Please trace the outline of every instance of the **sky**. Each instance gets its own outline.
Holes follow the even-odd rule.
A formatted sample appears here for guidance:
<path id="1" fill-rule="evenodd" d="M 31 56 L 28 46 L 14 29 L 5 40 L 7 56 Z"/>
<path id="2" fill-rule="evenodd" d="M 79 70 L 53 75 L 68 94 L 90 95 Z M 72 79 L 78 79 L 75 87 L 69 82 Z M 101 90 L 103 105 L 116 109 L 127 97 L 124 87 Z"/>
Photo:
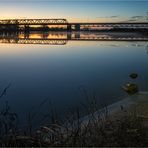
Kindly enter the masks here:
<path id="1" fill-rule="evenodd" d="M 100 0 L 96 1 L 86 0 L 77 0 L 73 1 L 54 0 L 56 1 L 48 0 L 0 0 L 0 19 L 15 19 L 20 18 L 18 19 L 29 18 L 64 18 L 68 20 L 70 22 L 87 22 L 91 21 L 100 22 L 116 22 L 127 21 L 131 22 L 138 21 L 148 21 L 148 1 L 137 1 L 132 0 L 132 1 L 127 0 L 123 1 L 119 0 L 120 1 L 106 0 L 102 1 Z"/>

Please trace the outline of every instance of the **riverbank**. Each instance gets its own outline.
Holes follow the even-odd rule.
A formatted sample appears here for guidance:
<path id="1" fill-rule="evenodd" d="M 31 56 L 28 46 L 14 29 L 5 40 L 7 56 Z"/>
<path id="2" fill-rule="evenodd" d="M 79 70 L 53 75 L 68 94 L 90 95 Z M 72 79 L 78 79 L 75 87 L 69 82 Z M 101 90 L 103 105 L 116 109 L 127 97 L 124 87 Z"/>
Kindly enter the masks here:
<path id="1" fill-rule="evenodd" d="M 27 131 L 22 131 L 22 129 L 18 129 L 14 132 L 13 130 L 8 131 L 7 134 L 3 135 L 0 140 L 0 145 L 10 147 L 14 146 L 16 147 L 21 146 L 25 147 L 32 146 L 47 146 L 45 147 L 56 146 L 60 147 L 67 146 L 71 147 L 78 146 L 92 146 L 90 147 L 99 146 L 103 147 L 112 146 L 137 146 L 148 146 L 148 112 L 147 108 L 148 104 L 148 92 L 140 92 L 124 99 L 118 102 L 108 106 L 96 112 L 82 118 L 79 118 L 78 112 L 77 114 L 78 120 L 68 120 L 63 124 L 59 122 L 52 124 L 48 126 L 44 126 L 30 133 L 25 132 Z"/>
<path id="2" fill-rule="evenodd" d="M 117 102 L 107 106 L 92 114 L 95 116 L 95 117 L 103 115 L 106 113 L 107 114 L 110 116 L 117 116 L 123 114 L 123 112 L 127 112 L 132 110 L 136 110 L 139 116 L 140 115 L 146 115 L 144 116 L 148 117 L 148 109 L 147 111 L 148 103 L 148 92 L 141 91 L 137 93 L 126 98 L 122 99 L 119 99 L 121 100 Z M 89 119 L 91 115 L 87 115 L 89 116 L 86 116 L 82 118 L 81 119 L 82 122 L 86 122 L 88 119 L 89 121 Z"/>

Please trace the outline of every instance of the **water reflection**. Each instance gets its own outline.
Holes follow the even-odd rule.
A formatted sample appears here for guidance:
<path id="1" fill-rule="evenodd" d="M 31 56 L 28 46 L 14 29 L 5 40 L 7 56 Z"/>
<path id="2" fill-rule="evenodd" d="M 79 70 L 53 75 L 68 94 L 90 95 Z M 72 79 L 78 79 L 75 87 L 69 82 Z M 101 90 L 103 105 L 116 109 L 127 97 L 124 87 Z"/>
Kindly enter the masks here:
<path id="1" fill-rule="evenodd" d="M 0 30 L 0 92 L 2 91 L 1 96 L 5 96 L 0 101 L 1 112 L 3 104 L 8 101 L 11 107 L 12 111 L 18 113 L 20 122 L 26 122 L 28 118 L 28 113 L 35 115 L 38 111 L 42 121 L 42 116 L 47 116 L 52 108 L 48 102 L 52 102 L 58 113 L 64 114 L 65 108 L 71 108 L 85 103 L 86 99 L 80 90 L 82 86 L 86 89 L 89 97 L 96 97 L 99 106 L 113 103 L 125 97 L 124 91 L 122 91 L 122 85 L 132 81 L 129 78 L 129 74 L 133 72 L 139 73 L 136 81 L 141 91 L 148 91 L 148 41 L 148 36 L 139 33 L 109 32 L 74 32 L 70 33 L 66 32 L 46 32 L 14 33 L 2 33 Z M 40 8 L 34 2 L 34 7 L 40 16 Z M 48 8 L 45 3 L 43 5 L 39 2 L 43 7 Z M 137 13 L 142 11 L 139 5 L 139 11 L 137 8 Z M 7 10 L 1 15 L 7 15 Z M 121 14 L 117 14 L 117 21 Z M 56 6 L 56 8 L 64 6 L 61 1 L 62 6 Z M 81 3 L 78 8 L 83 10 L 86 8 L 80 8 Z M 33 2 L 27 2 L 27 4 L 33 4 Z M 20 1 L 21 5 L 26 3 Z M 21 8 L 15 6 L 16 10 Z M 66 4 L 67 9 L 69 9 L 68 4 Z M 44 105 L 41 109 L 40 104 Z M 31 9 L 31 5 L 27 8 Z M 23 7 L 22 14 L 25 9 Z M 93 96 L 93 91 L 96 94 Z M 98 20 L 102 18 L 95 18 Z M 95 7 L 92 4 L 91 7 Z M 11 88 L 9 84 L 9 83 L 11 83 Z"/>
<path id="2" fill-rule="evenodd" d="M 148 45 L 144 48 L 146 49 L 146 53 L 148 54 Z"/>
<path id="3" fill-rule="evenodd" d="M 75 41 L 146 41 L 148 40 L 148 36 L 138 33 L 133 33 L 115 32 L 70 32 L 72 33 L 64 32 L 31 32 L 29 33 L 0 33 L 0 43 L 8 43 L 27 44 L 41 44 L 60 45 L 65 45 L 69 40 L 73 41 L 77 40 Z M 136 43 L 135 46 L 137 46 Z"/>
<path id="4" fill-rule="evenodd" d="M 90 94 L 94 90 L 97 96 L 98 102 L 104 104 L 104 103 L 109 104 L 116 101 L 124 95 L 121 86 L 126 83 L 130 82 L 128 75 L 133 72 L 137 72 L 139 76 L 136 81 L 141 90 L 147 91 L 148 85 L 148 81 L 147 77 L 148 73 L 148 65 L 147 67 L 148 60 L 146 52 L 147 48 L 147 42 L 141 41 L 110 41 L 106 40 L 102 41 L 98 38 L 101 37 L 121 36 L 120 33 L 114 33 L 110 34 L 106 33 L 76 33 L 68 34 L 65 32 L 45 32 L 44 34 L 40 32 L 33 32 L 27 35 L 23 34 L 0 34 L 0 40 L 7 41 L 8 44 L 0 44 L 0 86 L 2 91 L 10 82 L 12 85 L 8 90 L 6 95 L 1 101 L 1 105 L 7 99 L 15 112 L 19 113 L 22 120 L 27 116 L 28 111 L 32 109 L 32 106 L 36 106 L 42 102 L 46 98 L 52 100 L 58 111 L 62 114 L 65 108 L 80 104 L 84 102 L 85 98 L 81 95 L 79 90 L 80 86 L 84 86 Z M 47 44 L 43 46 L 38 44 L 46 44 L 43 41 L 65 41 L 64 46 L 51 46 Z M 47 106 L 40 111 L 41 114 L 48 112 L 50 107 L 46 104 Z M 25 45 L 9 44 L 10 43 L 16 43 L 17 40 L 17 43 L 25 42 Z M 126 38 L 127 34 L 123 33 L 122 37 Z M 129 34 L 130 36 L 139 37 L 138 35 Z M 71 40 L 66 38 L 71 35 Z M 83 40 L 86 36 L 88 40 Z M 97 40 L 93 39 L 98 37 Z M 31 44 L 37 44 L 32 46 Z"/>

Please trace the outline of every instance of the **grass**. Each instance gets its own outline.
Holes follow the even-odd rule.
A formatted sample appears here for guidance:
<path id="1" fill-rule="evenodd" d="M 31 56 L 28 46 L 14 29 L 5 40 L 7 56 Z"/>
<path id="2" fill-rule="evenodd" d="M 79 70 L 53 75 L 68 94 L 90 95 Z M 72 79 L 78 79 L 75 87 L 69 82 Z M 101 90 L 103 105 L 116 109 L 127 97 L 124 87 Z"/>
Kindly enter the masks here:
<path id="1" fill-rule="evenodd" d="M 78 147 L 82 146 L 89 147 L 122 147 L 120 146 L 127 147 L 137 147 L 148 146 L 148 139 L 146 128 L 143 123 L 143 119 L 139 118 L 135 112 L 125 113 L 125 112 L 119 117 L 113 117 L 105 114 L 103 118 L 97 117 L 92 114 L 88 123 L 83 124 L 79 119 L 79 109 L 71 117 L 66 119 L 64 124 L 59 122 L 52 123 L 47 126 L 43 126 L 35 130 L 32 130 L 28 132 L 21 129 L 17 128 L 17 115 L 11 111 L 7 103 L 5 109 L 1 112 L 0 117 L 0 146 L 11 147 L 50 147 Z M 76 119 L 78 120 L 73 120 Z"/>
<path id="2" fill-rule="evenodd" d="M 109 111 L 105 107 L 105 112 L 101 115 L 96 116 L 94 113 L 98 107 L 96 100 L 97 100 L 95 93 L 89 97 L 86 91 L 83 89 L 84 94 L 87 99 L 87 103 L 82 105 L 88 114 L 90 114 L 89 118 L 86 122 L 82 122 L 80 116 L 80 109 L 76 108 L 71 114 L 67 114 L 63 120 L 58 120 L 56 113 L 52 107 L 51 112 L 51 120 L 52 122 L 48 124 L 48 126 L 44 125 L 34 130 L 32 124 L 33 120 L 37 115 L 40 110 L 39 110 L 42 106 L 48 100 L 44 100 L 37 108 L 39 108 L 34 112 L 29 112 L 28 119 L 28 129 L 21 129 L 17 126 L 18 124 L 18 118 L 17 114 L 11 111 L 7 101 L 4 107 L 0 113 L 0 146 L 3 147 L 144 147 L 148 146 L 148 122 L 147 118 L 143 118 L 134 110 L 127 111 L 123 110 L 117 115 L 113 115 L 109 114 Z M 1 96 L 3 96 L 6 92 L 5 88 Z"/>

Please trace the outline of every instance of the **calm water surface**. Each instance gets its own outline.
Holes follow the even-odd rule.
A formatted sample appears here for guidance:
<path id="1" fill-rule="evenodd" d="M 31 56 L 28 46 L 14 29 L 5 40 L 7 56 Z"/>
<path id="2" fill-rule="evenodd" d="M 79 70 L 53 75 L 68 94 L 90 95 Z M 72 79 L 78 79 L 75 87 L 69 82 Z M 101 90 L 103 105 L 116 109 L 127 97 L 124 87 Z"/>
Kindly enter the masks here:
<path id="1" fill-rule="evenodd" d="M 148 42 L 143 42 L 113 41 L 70 41 L 64 45 L 54 45 L 10 44 L 0 44 L 0 88 L 1 92 L 10 82 L 11 85 L 4 97 L 0 99 L 1 108 L 7 100 L 11 108 L 11 109 L 19 114 L 21 120 L 26 120 L 29 112 L 35 107 L 38 107 L 40 103 L 46 99 L 50 100 L 61 114 L 68 108 L 74 106 L 79 105 L 85 101 L 85 98 L 82 92 L 82 87 L 85 88 L 90 96 L 95 92 L 99 103 L 102 104 L 109 104 L 117 101 L 124 96 L 126 96 L 122 89 L 122 85 L 132 81 L 129 77 L 129 73 L 135 72 L 139 74 L 139 78 L 135 82 L 139 84 L 140 90 L 147 91 L 148 89 Z M 50 103 L 45 103 L 40 110 L 40 114 L 45 115 L 50 111 Z"/>

